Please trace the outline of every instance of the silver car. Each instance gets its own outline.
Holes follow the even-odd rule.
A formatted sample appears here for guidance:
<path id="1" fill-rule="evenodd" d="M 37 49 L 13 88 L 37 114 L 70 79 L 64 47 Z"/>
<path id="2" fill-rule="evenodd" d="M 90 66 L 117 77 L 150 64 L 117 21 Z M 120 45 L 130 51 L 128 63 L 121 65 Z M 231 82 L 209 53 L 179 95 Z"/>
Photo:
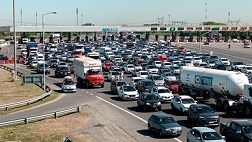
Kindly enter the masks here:
<path id="1" fill-rule="evenodd" d="M 76 83 L 74 82 L 72 77 L 70 76 L 66 76 L 64 79 L 64 80 L 61 86 L 63 92 L 76 92 Z"/>
<path id="2" fill-rule="evenodd" d="M 220 135 L 220 134 L 215 131 L 215 130 L 208 127 L 193 127 L 187 134 L 187 142 L 214 142 L 212 141 L 217 142 L 226 142 L 225 139 L 225 137 Z"/>

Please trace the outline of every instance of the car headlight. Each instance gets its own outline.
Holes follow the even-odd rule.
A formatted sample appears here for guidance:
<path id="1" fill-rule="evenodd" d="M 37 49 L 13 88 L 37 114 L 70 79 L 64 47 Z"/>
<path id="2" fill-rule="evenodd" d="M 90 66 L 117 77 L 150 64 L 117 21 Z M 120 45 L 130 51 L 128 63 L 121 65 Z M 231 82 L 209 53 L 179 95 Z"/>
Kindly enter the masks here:
<path id="1" fill-rule="evenodd" d="M 123 97 L 128 97 L 128 95 L 126 94 L 122 94 L 125 96 Z"/>
<path id="2" fill-rule="evenodd" d="M 150 91 L 150 89 L 145 89 L 145 91 Z"/>
<path id="3" fill-rule="evenodd" d="M 206 117 L 200 116 L 199 115 L 199 119 L 204 120 L 205 118 Z"/>
<path id="4" fill-rule="evenodd" d="M 171 131 L 171 129 L 167 128 L 168 129 L 164 129 L 167 131 Z"/>
<path id="5" fill-rule="evenodd" d="M 157 105 L 161 105 L 161 102 L 158 102 Z"/>
<path id="6" fill-rule="evenodd" d="M 146 105 L 150 105 L 150 103 L 146 103 Z"/>

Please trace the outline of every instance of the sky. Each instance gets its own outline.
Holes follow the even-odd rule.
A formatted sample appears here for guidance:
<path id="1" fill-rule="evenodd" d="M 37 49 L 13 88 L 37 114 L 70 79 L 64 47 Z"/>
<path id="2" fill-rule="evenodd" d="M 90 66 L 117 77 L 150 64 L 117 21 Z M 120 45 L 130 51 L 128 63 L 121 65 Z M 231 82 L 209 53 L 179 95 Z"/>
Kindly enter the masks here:
<path id="1" fill-rule="evenodd" d="M 252 0 L 15 0 L 16 18 L 16 25 L 36 25 L 36 19 L 39 26 L 42 22 L 42 14 L 54 11 L 58 13 L 54 15 L 44 15 L 44 21 L 45 25 L 77 25 L 77 17 L 76 10 L 78 7 L 78 26 L 82 23 L 91 23 L 95 25 L 109 26 L 114 25 L 138 25 L 158 23 L 158 18 L 163 18 L 163 25 L 166 24 L 172 23 L 172 21 L 184 21 L 190 25 L 200 24 L 205 21 L 212 21 L 224 23 L 227 23 L 229 18 L 232 21 L 242 21 L 238 24 L 242 25 L 247 24 L 252 26 L 251 8 L 252 4 Z M 13 5 L 13 0 L 0 0 L 0 26 L 11 26 L 13 23 L 13 15 L 12 11 Z M 205 14 L 207 13 L 207 18 L 205 20 Z M 235 25 L 238 23 L 234 22 L 232 23 Z M 207 12 L 205 11 L 207 4 Z"/>

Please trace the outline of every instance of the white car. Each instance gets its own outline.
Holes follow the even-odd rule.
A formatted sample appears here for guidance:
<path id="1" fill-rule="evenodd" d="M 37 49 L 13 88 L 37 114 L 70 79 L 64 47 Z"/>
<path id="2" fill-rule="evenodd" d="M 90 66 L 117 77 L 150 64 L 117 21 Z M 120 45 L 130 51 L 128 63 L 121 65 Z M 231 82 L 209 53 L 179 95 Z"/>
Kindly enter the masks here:
<path id="1" fill-rule="evenodd" d="M 225 140 L 225 136 L 222 136 L 215 130 L 208 127 L 193 127 L 187 134 L 187 141 L 190 142 L 226 142 Z"/>
<path id="2" fill-rule="evenodd" d="M 148 65 L 147 64 L 146 69 L 148 72 L 148 73 L 153 74 L 157 74 L 159 70 L 155 65 Z"/>
<path id="3" fill-rule="evenodd" d="M 249 43 L 244 43 L 244 48 L 250 48 L 251 47 Z"/>
<path id="4" fill-rule="evenodd" d="M 38 61 L 37 60 L 33 60 L 30 64 L 30 66 L 32 69 L 37 68 Z"/>
<path id="5" fill-rule="evenodd" d="M 164 67 L 169 68 L 172 64 L 169 62 L 164 62 L 162 63 Z"/>
<path id="6" fill-rule="evenodd" d="M 252 66 L 246 66 L 248 65 L 245 66 L 241 68 L 241 72 L 246 73 L 244 74 L 248 74 L 250 72 L 251 74 L 252 70 Z"/>
<path id="7" fill-rule="evenodd" d="M 232 69 L 236 70 L 240 70 L 241 68 L 245 67 L 245 64 L 241 61 L 235 61 L 233 62 L 232 63 Z"/>
<path id="8" fill-rule="evenodd" d="M 116 80 L 123 80 L 124 78 L 122 75 L 122 73 L 117 71 L 110 71 L 107 76 L 107 78 L 109 81 Z"/>
<path id="9" fill-rule="evenodd" d="M 128 64 L 125 69 L 125 73 L 129 73 L 128 74 L 132 72 L 133 70 L 134 72 L 135 67 L 136 66 L 132 64 Z"/>
<path id="10" fill-rule="evenodd" d="M 158 94 L 160 96 L 160 100 L 163 102 L 169 101 L 167 102 L 171 101 L 171 100 L 174 96 L 171 91 L 167 88 L 162 86 L 158 87 L 153 88 L 151 92 L 155 94 Z"/>
<path id="11" fill-rule="evenodd" d="M 141 77 L 142 79 L 146 79 L 148 75 L 148 72 L 146 71 L 140 71 L 138 72 L 137 73 L 137 77 Z"/>
<path id="12" fill-rule="evenodd" d="M 131 85 L 123 85 L 125 86 L 121 86 L 118 92 L 118 96 L 124 100 L 137 100 L 139 96 L 139 95 L 136 89 Z"/>
<path id="13" fill-rule="evenodd" d="M 142 80 L 144 79 L 140 77 L 131 77 L 130 82 L 129 84 L 135 87 L 137 82 L 141 81 Z"/>
<path id="14" fill-rule="evenodd" d="M 219 58 L 219 62 L 222 64 L 230 66 L 228 65 L 230 65 L 230 61 L 226 58 Z"/>
<path id="15" fill-rule="evenodd" d="M 22 44 L 18 44 L 17 47 L 17 49 L 22 49 L 23 48 Z"/>
<path id="16" fill-rule="evenodd" d="M 62 55 L 61 59 L 62 61 L 66 61 L 67 60 L 67 56 L 66 55 Z"/>
<path id="17" fill-rule="evenodd" d="M 154 65 L 158 68 L 160 68 L 162 64 L 162 62 L 160 61 L 154 61 L 153 64 Z"/>
<path id="18" fill-rule="evenodd" d="M 194 57 L 193 59 L 193 63 L 201 63 L 202 61 L 203 60 L 199 57 Z"/>
<path id="19" fill-rule="evenodd" d="M 70 76 L 66 76 L 64 79 L 64 80 L 61 86 L 63 92 L 76 92 L 76 83 L 74 82 L 72 77 Z"/>
<path id="20" fill-rule="evenodd" d="M 184 113 L 187 112 L 191 104 L 197 104 L 197 103 L 192 97 L 185 95 L 178 95 L 180 96 L 175 96 L 171 101 L 171 106 L 172 110 L 176 110 L 180 112 L 180 113 Z"/>

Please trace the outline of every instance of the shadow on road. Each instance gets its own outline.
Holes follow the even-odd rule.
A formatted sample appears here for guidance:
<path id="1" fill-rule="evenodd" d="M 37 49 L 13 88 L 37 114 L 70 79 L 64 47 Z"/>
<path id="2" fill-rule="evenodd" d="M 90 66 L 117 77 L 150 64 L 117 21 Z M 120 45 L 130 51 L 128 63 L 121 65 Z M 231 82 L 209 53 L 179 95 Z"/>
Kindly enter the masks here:
<path id="1" fill-rule="evenodd" d="M 144 112 L 142 109 L 136 106 L 131 106 L 133 107 L 127 107 L 127 109 L 129 109 L 131 111 L 140 112 Z"/>
<path id="2" fill-rule="evenodd" d="M 176 110 L 168 109 L 162 109 L 163 112 L 169 114 L 179 116 L 186 116 L 186 114 L 183 114 Z"/>
<path id="3" fill-rule="evenodd" d="M 168 138 L 169 139 L 170 137 L 171 139 L 176 137 L 174 136 L 166 136 L 160 137 L 157 132 L 154 132 L 147 129 L 143 129 L 145 130 L 137 130 L 138 133 L 144 136 L 147 136 L 153 138 L 162 140 L 163 139 L 167 139 Z M 169 141 L 168 139 L 167 141 Z"/>
<path id="4" fill-rule="evenodd" d="M 187 121 L 189 120 L 179 120 L 176 122 L 180 125 L 190 129 L 194 126 L 192 125 L 196 125 L 192 122 Z"/>
<path id="5" fill-rule="evenodd" d="M 100 93 L 108 95 L 117 95 L 115 94 L 114 94 L 110 91 L 102 91 L 97 93 Z"/>
<path id="6" fill-rule="evenodd" d="M 118 101 L 123 101 L 120 97 L 116 96 L 118 97 L 109 97 L 113 100 Z"/>

